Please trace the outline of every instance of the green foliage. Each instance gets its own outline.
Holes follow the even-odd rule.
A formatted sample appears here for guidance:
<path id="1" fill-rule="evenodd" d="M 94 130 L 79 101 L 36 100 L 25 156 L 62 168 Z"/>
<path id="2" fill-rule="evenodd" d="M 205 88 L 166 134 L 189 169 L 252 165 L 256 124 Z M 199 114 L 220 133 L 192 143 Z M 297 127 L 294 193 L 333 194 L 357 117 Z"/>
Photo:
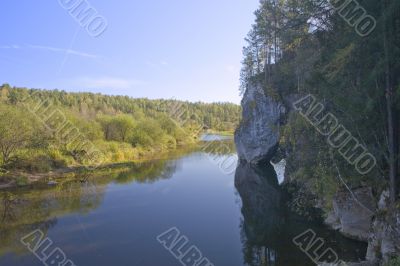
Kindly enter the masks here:
<path id="1" fill-rule="evenodd" d="M 18 169 L 34 172 L 46 172 L 55 168 L 78 165 L 84 162 L 82 158 L 88 151 L 83 144 L 88 143 L 88 148 L 94 146 L 104 154 L 104 163 L 138 160 L 175 149 L 179 146 L 186 145 L 194 142 L 204 127 L 217 131 L 223 130 L 233 132 L 239 122 L 241 107 L 228 103 L 205 104 L 184 102 L 173 100 L 161 100 L 133 99 L 128 97 L 110 96 L 88 93 L 68 93 L 61 91 L 46 91 L 17 88 L 5 84 L 0 87 L 0 166 L 9 169 Z M 56 122 L 49 118 L 56 111 L 61 115 Z"/>
<path id="2" fill-rule="evenodd" d="M 377 160 L 377 166 L 368 175 L 361 175 L 355 171 L 355 167 L 343 159 L 337 150 L 332 149 L 327 142 L 305 119 L 298 115 L 292 115 L 283 129 L 281 143 L 291 153 L 288 168 L 293 177 L 306 183 L 317 194 L 329 200 L 341 185 L 335 163 L 349 187 L 370 186 L 376 189 L 378 194 L 388 183 L 389 167 L 398 165 L 400 146 L 399 138 L 400 90 L 400 27 L 398 16 L 400 9 L 400 2 L 393 0 L 378 1 L 372 0 L 362 0 L 362 7 L 377 20 L 376 28 L 370 35 L 362 37 L 335 11 L 327 11 L 324 1 L 307 0 L 301 1 L 284 1 L 267 0 L 260 2 L 260 7 L 255 13 L 256 19 L 246 39 L 247 45 L 243 51 L 243 64 L 241 78 L 241 89 L 242 93 L 252 84 L 262 85 L 266 94 L 275 99 L 291 99 L 312 93 L 325 107 L 327 112 L 331 112 L 338 120 Z M 394 140 L 392 145 L 388 145 L 390 124 L 393 126 Z M 397 153 L 394 160 L 389 159 L 389 153 Z M 396 182 L 391 182 L 391 187 L 395 186 Z M 388 115 L 393 112 L 393 119 Z"/>
<path id="3" fill-rule="evenodd" d="M 132 116 L 126 115 L 118 115 L 114 116 L 100 116 L 98 119 L 102 127 L 104 134 L 105 139 L 108 141 L 112 141 L 127 142 L 131 133 L 135 128 L 135 122 Z"/>
<path id="4" fill-rule="evenodd" d="M 395 257 L 390 260 L 390 261 L 385 264 L 385 266 L 400 266 L 400 257 L 398 256 L 399 257 Z"/>
<path id="5" fill-rule="evenodd" d="M 25 186 L 29 184 L 28 179 L 29 178 L 22 176 L 20 176 L 16 178 L 15 181 L 18 187 L 19 186 Z"/>
<path id="6" fill-rule="evenodd" d="M 13 106 L 0 105 L 0 153 L 1 161 L 0 166 L 6 166 L 12 162 L 15 157 L 18 150 L 43 144 L 42 140 L 46 138 L 43 127 L 33 118 L 27 116 L 25 112 Z"/>

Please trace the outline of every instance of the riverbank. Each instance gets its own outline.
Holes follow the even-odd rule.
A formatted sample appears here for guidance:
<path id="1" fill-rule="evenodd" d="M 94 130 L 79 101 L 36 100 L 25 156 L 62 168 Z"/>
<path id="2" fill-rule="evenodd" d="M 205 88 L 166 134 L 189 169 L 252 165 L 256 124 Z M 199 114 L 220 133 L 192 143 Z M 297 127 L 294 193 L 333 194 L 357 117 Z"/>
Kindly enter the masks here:
<path id="1" fill-rule="evenodd" d="M 45 172 L 41 172 L 29 171 L 17 169 L 3 170 L 3 172 L 0 176 L 0 189 L 9 189 L 11 188 L 28 186 L 39 182 L 46 183 L 50 185 L 56 184 L 58 180 L 67 178 L 79 174 L 101 174 L 101 172 L 112 170 L 121 169 L 137 164 L 170 158 L 177 158 L 200 147 L 201 141 L 192 143 L 178 147 L 175 149 L 149 153 L 136 159 L 128 160 L 114 160 L 95 167 L 87 166 L 72 165 L 55 168 Z"/>
<path id="2" fill-rule="evenodd" d="M 5 189 L 28 186 L 38 182 L 53 184 L 58 180 L 74 175 L 81 174 L 98 174 L 104 171 L 113 170 L 132 166 L 132 165 L 171 158 L 178 158 L 184 155 L 197 150 L 213 153 L 213 152 L 220 153 L 234 150 L 234 144 L 228 145 L 227 141 L 231 140 L 230 136 L 226 134 L 218 134 L 221 132 L 214 131 L 218 133 L 212 133 L 207 132 L 196 138 L 196 141 L 188 143 L 184 145 L 180 145 L 173 149 L 159 150 L 148 150 L 147 153 L 142 152 L 140 156 L 130 157 L 124 156 L 124 150 L 117 150 L 115 154 L 110 155 L 106 161 L 100 165 L 93 166 L 89 165 L 84 166 L 75 164 L 69 165 L 65 165 L 61 164 L 57 167 L 53 167 L 46 171 L 39 171 L 23 169 L 11 169 L 3 171 L 0 175 L 0 190 Z M 216 145 L 202 144 L 211 142 L 216 143 L 221 143 L 223 147 Z M 53 162 L 47 162 L 47 164 L 58 165 Z M 129 150 L 128 153 L 138 153 Z M 132 150 L 135 148 L 129 148 Z"/>

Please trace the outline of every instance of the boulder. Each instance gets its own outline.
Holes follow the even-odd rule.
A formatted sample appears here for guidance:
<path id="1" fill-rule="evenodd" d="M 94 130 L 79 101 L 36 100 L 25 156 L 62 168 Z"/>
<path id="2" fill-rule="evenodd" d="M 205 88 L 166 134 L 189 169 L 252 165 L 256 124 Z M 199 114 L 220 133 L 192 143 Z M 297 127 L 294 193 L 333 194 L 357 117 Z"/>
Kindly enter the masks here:
<path id="1" fill-rule="evenodd" d="M 335 229 L 339 229 L 346 236 L 354 239 L 367 242 L 368 240 L 373 218 L 375 214 L 376 207 L 375 200 L 372 193 L 372 188 L 362 188 L 354 189 L 351 193 L 346 190 L 338 192 L 333 199 L 333 210 L 325 221 L 325 223 Z"/>
<path id="2" fill-rule="evenodd" d="M 398 256 L 400 253 L 400 210 L 387 210 L 387 214 L 383 216 L 378 216 L 373 223 L 372 227 L 372 231 L 370 235 L 368 248 L 367 255 L 367 259 L 372 261 L 382 259 L 384 263 L 388 261 L 394 256 Z"/>

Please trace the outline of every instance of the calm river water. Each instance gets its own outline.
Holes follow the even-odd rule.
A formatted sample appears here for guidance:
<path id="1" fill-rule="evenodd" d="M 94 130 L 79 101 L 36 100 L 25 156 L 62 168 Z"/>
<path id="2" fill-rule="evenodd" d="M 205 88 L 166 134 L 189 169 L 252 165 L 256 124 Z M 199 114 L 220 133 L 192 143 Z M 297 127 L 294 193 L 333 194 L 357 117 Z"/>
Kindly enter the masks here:
<path id="1" fill-rule="evenodd" d="M 168 159 L 129 165 L 93 174 L 82 174 L 58 181 L 57 185 L 44 184 L 16 190 L 0 191 L 0 266 L 35 266 L 46 265 L 39 259 L 44 259 L 57 248 L 63 251 L 66 257 L 77 266 L 135 266 L 162 266 L 183 265 L 168 247 L 168 237 L 187 237 L 187 242 L 175 254 L 184 254 L 188 249 L 196 247 L 204 260 L 201 266 L 206 266 L 208 262 L 216 266 L 255 265 L 314 265 L 310 258 L 293 243 L 292 239 L 310 228 L 326 242 L 326 246 L 335 250 L 341 259 L 357 261 L 365 256 L 366 245 L 346 239 L 318 224 L 292 219 L 285 207 L 282 193 L 273 168 L 257 169 L 244 165 L 230 171 L 228 167 L 235 153 L 231 139 L 220 138 L 219 142 Z M 35 230 L 40 230 L 51 242 L 42 242 L 33 238 L 25 239 L 25 243 L 43 243 L 33 254 L 20 240 Z M 174 228 L 162 236 L 163 244 L 156 237 Z M 48 258 L 47 265 L 53 265 Z M 185 265 L 195 265 L 188 261 Z M 174 234 L 179 230 L 179 235 Z"/>

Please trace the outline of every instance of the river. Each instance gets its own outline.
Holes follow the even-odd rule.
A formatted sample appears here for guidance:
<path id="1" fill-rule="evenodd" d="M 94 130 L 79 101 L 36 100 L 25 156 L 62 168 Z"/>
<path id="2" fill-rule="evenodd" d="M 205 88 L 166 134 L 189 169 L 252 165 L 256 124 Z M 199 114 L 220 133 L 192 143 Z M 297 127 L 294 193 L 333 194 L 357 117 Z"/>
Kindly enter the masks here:
<path id="1" fill-rule="evenodd" d="M 327 246 L 336 252 L 341 259 L 357 261 L 365 256 L 366 245 L 358 242 L 349 240 L 315 222 L 307 222 L 292 217 L 285 207 L 283 194 L 273 168 L 257 169 L 244 165 L 229 170 L 235 155 L 232 140 L 224 138 L 218 140 L 213 143 L 166 159 L 137 164 L 131 164 L 97 173 L 86 173 L 74 175 L 64 180 L 57 180 L 57 185 L 39 184 L 30 187 L 0 191 L 0 266 L 40 266 L 55 249 L 59 248 L 72 265 L 105 266 L 118 265 L 162 266 L 183 265 L 178 255 L 192 248 L 201 252 L 201 266 L 212 265 L 218 266 L 253 265 L 315 265 L 307 254 L 293 243 L 293 238 L 310 229 L 325 241 Z M 27 240 L 26 235 L 39 230 L 52 244 L 46 249 L 44 244 L 36 250 L 25 243 L 35 243 L 34 239 Z M 176 253 L 167 242 L 170 235 L 183 238 L 186 242 Z M 195 265 L 188 259 L 186 265 Z"/>

